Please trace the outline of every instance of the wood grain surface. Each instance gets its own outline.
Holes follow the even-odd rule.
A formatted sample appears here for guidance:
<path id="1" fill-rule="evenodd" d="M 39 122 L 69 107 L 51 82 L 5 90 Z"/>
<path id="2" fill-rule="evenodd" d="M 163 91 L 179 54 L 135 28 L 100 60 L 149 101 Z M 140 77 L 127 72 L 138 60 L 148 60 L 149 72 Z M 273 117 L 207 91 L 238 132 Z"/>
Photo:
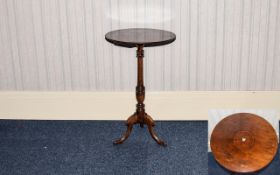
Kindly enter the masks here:
<path id="1" fill-rule="evenodd" d="M 273 128 L 266 120 L 261 117 L 254 114 L 246 113 L 238 113 L 229 116 L 225 118 L 217 124 L 212 133 L 210 143 L 213 154 L 218 163 L 227 169 L 233 172 L 245 173 L 254 172 L 258 171 L 265 167 L 272 161 L 276 154 L 278 146 L 277 136 Z"/>

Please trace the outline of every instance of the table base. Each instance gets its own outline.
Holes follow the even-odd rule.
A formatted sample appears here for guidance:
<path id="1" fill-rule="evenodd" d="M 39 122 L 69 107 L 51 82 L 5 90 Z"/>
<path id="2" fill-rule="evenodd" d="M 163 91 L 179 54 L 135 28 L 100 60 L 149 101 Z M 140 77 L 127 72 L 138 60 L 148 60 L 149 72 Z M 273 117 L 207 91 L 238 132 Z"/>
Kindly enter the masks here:
<path id="1" fill-rule="evenodd" d="M 167 146 L 165 142 L 163 140 L 159 139 L 154 130 L 153 129 L 154 125 L 155 127 L 155 123 L 151 116 L 149 116 L 146 112 L 144 116 L 144 120 L 142 123 L 140 119 L 142 117 L 138 117 L 138 115 L 136 111 L 135 113 L 128 118 L 126 122 L 127 128 L 126 132 L 125 132 L 121 138 L 113 142 L 115 144 L 122 144 L 129 136 L 130 135 L 134 124 L 138 124 L 138 122 L 143 129 L 144 124 L 146 124 L 148 128 L 149 132 L 151 136 L 158 144 L 163 146 Z"/>
<path id="2" fill-rule="evenodd" d="M 136 55 L 138 64 L 137 65 L 137 77 L 136 96 L 137 102 L 138 102 L 136 106 L 136 111 L 133 115 L 128 118 L 126 123 L 127 127 L 127 129 L 123 136 L 119 139 L 114 142 L 114 144 L 120 144 L 124 142 L 129 136 L 132 130 L 134 124 L 138 124 L 139 123 L 141 127 L 143 127 L 145 123 L 146 124 L 150 133 L 152 137 L 159 145 L 166 146 L 166 145 L 163 141 L 158 138 L 153 129 L 155 125 L 153 120 L 151 116 L 148 115 L 145 111 L 145 106 L 144 102 L 145 96 L 145 88 L 143 78 L 144 80 L 143 73 L 143 67 L 144 49 L 143 51 L 144 45 L 139 45 L 137 46 Z"/>

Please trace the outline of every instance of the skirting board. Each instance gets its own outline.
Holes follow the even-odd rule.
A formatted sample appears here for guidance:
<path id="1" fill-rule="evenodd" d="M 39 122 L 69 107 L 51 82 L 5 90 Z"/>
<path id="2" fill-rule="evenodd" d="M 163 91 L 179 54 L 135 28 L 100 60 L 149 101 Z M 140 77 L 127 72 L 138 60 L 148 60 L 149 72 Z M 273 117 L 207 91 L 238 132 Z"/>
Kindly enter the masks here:
<path id="1" fill-rule="evenodd" d="M 136 101 L 134 92 L 24 92 L 8 92 L 2 91 L 0 94 L 0 119 L 25 119 L 48 120 L 124 120 L 134 112 Z M 156 120 L 208 120 L 208 109 L 272 109 L 280 111 L 280 91 L 193 91 L 182 91 L 166 92 L 148 92 L 145 99 L 146 111 Z"/>

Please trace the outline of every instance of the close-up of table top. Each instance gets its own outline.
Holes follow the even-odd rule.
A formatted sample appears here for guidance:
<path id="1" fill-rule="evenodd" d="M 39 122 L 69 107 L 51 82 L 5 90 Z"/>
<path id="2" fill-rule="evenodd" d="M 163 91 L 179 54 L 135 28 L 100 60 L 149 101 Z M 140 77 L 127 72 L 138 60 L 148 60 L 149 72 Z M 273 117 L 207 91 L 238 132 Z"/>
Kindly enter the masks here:
<path id="1" fill-rule="evenodd" d="M 211 136 L 210 143 L 212 152 L 217 162 L 222 166 L 228 170 L 232 172 L 241 173 L 249 173 L 256 172 L 266 167 L 274 158 L 277 152 L 278 146 L 278 141 L 276 133 L 272 126 L 263 118 L 259 116 L 253 114 L 247 113 L 238 113 L 229 116 L 220 121 L 215 127 Z"/>
<path id="2" fill-rule="evenodd" d="M 139 28 L 131 28 L 127 29 L 115 30 L 110 32 L 105 35 L 105 39 L 109 42 L 116 45 L 129 48 L 136 47 L 139 45 L 144 45 L 144 47 L 149 47 L 165 45 L 171 43 L 176 40 L 176 36 L 174 33 L 167 31 L 157 29 Z"/>

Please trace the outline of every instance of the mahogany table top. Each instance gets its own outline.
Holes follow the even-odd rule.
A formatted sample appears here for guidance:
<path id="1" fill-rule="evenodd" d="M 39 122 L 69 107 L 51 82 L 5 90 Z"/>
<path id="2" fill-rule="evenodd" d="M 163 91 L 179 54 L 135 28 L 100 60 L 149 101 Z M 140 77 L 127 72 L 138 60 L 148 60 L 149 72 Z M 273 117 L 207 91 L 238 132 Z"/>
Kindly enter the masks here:
<path id="1" fill-rule="evenodd" d="M 229 116 L 220 121 L 213 130 L 210 141 L 211 150 L 217 162 L 225 168 L 233 172 L 244 173 L 255 172 L 260 170 L 268 165 L 272 161 L 275 156 L 277 152 L 278 146 L 278 141 L 276 133 L 272 126 L 263 118 L 253 114 L 245 113 L 237 113 Z"/>
<path id="2" fill-rule="evenodd" d="M 124 29 L 112 31 L 108 33 L 105 35 L 105 39 L 109 42 L 119 46 L 131 48 L 133 47 L 137 47 L 139 45 L 144 45 L 144 47 L 148 47 L 165 45 L 171 43 L 176 40 L 176 36 L 174 33 L 167 31 L 155 29 L 141 28 L 130 28 L 128 29 Z"/>

